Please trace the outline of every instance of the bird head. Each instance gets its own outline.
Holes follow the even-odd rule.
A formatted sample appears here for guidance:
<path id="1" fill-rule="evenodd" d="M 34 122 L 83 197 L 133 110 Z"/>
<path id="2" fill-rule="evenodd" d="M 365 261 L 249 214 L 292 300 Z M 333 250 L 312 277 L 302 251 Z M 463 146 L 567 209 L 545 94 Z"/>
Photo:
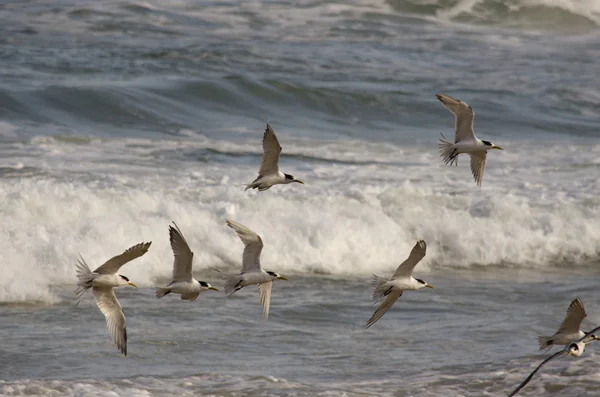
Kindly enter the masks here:
<path id="1" fill-rule="evenodd" d="M 491 149 L 495 149 L 504 150 L 504 149 L 488 141 L 482 140 L 482 142 L 487 148 Z"/>
<path id="2" fill-rule="evenodd" d="M 423 280 L 419 279 L 416 279 L 419 284 L 419 285 L 418 289 L 426 287 L 429 288 L 433 289 L 434 287 Z"/>
<path id="3" fill-rule="evenodd" d="M 212 286 L 208 283 L 203 281 L 199 281 L 200 286 L 209 290 L 220 291 L 217 288 Z"/>
<path id="4" fill-rule="evenodd" d="M 284 174 L 285 176 L 285 183 L 289 183 L 296 182 L 302 184 L 304 184 L 304 182 L 293 177 L 292 175 L 288 174 Z"/>
<path id="5" fill-rule="evenodd" d="M 569 355 L 575 356 L 577 357 L 584 353 L 585 348 L 585 344 L 582 342 L 575 342 L 570 345 L 568 349 Z"/>
<path id="6" fill-rule="evenodd" d="M 275 279 L 288 280 L 287 278 L 276 273 L 271 271 L 266 271 L 267 273 Z"/>
<path id="7" fill-rule="evenodd" d="M 120 275 L 119 275 L 121 279 L 121 285 L 128 285 L 132 286 L 136 288 L 138 288 L 138 286 L 132 282 L 130 282 L 128 278 L 126 276 Z"/>

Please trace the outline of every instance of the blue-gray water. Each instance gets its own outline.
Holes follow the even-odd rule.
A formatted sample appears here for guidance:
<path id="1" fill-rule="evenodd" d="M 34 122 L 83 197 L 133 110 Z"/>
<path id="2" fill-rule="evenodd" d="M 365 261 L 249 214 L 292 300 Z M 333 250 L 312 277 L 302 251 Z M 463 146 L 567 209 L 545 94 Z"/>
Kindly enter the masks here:
<path id="1" fill-rule="evenodd" d="M 600 82 L 600 2 L 538 0 L 287 1 L 215 2 L 175 1 L 30 1 L 0 2 L 0 269 L 0 395 L 55 396 L 506 396 L 545 356 L 537 351 L 536 335 L 555 332 L 572 298 L 580 296 L 589 314 L 584 330 L 600 323 Z M 257 230 L 264 240 L 263 267 L 291 278 L 274 284 L 270 320 L 263 321 L 256 288 L 246 288 L 229 298 L 208 292 L 192 303 L 169 296 L 156 301 L 152 286 L 168 283 L 173 259 L 168 241 L 167 224 L 176 220 L 193 249 L 196 276 L 222 288 L 223 280 L 211 267 L 238 269 L 243 245 L 225 222 L 228 217 Z M 90 295 L 74 309 L 75 262 L 80 252 L 93 268 L 140 241 L 154 241 L 149 252 L 120 271 L 142 288 L 120 288 L 116 292 L 127 315 L 130 355 L 124 359 L 110 341 L 103 317 Z M 434 98 L 437 92 L 448 93 L 474 106 L 477 135 L 506 148 L 489 154 L 481 189 L 473 182 L 466 158 L 456 168 L 444 166 L 437 152 L 438 134 L 453 135 L 454 117 Z M 600 358 L 592 344 L 580 359 L 562 358 L 546 365 L 521 395 L 595 396 L 600 385 Z M 428 242 L 428 253 L 414 273 L 437 288 L 406 293 L 374 327 L 362 329 L 372 312 L 370 274 L 389 276 L 421 237 Z M 281 169 L 305 181 L 306 185 L 277 186 L 259 194 L 242 190 L 254 178 L 260 161 L 261 139 L 266 121 L 272 125 L 283 147 Z"/>

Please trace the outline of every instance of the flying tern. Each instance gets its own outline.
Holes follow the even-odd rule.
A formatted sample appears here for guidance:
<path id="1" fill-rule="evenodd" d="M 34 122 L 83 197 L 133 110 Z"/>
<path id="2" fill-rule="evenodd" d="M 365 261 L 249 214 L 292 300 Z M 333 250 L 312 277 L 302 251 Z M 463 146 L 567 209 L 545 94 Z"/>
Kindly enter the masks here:
<path id="1" fill-rule="evenodd" d="M 237 275 L 229 276 L 226 282 L 224 289 L 225 293 L 229 296 L 235 292 L 246 286 L 253 285 L 258 285 L 259 294 L 265 318 L 268 318 L 269 313 L 272 284 L 275 279 L 288 280 L 287 278 L 271 271 L 266 271 L 261 268 L 260 259 L 261 252 L 263 248 L 263 242 L 259 235 L 240 223 L 231 220 L 227 220 L 227 225 L 234 229 L 245 246 L 243 254 L 241 274 Z"/>
<path id="2" fill-rule="evenodd" d="M 586 334 L 580 328 L 582 322 L 587 315 L 582 301 L 578 298 L 575 298 L 570 304 L 568 308 L 566 317 L 561 324 L 557 332 L 551 336 L 539 336 L 538 339 L 540 350 L 548 349 L 554 345 L 566 345 L 583 337 Z"/>
<path id="3" fill-rule="evenodd" d="M 81 300 L 87 290 L 91 288 L 95 297 L 97 305 L 106 318 L 107 325 L 112 337 L 113 341 L 117 346 L 121 353 L 127 356 L 127 342 L 126 321 L 124 312 L 114 292 L 114 287 L 129 285 L 137 288 L 138 287 L 125 276 L 118 273 L 119 269 L 128 262 L 145 254 L 149 249 L 151 242 L 138 244 L 128 249 L 121 254 L 112 258 L 92 272 L 82 256 L 78 261 L 76 273 L 78 281 L 76 295 L 77 305 Z"/>
<path id="4" fill-rule="evenodd" d="M 263 191 L 268 189 L 275 184 L 287 184 L 295 182 L 302 184 L 304 184 L 304 182 L 295 178 L 292 175 L 283 173 L 279 170 L 279 160 L 282 149 L 272 128 L 267 124 L 263 137 L 263 156 L 262 161 L 257 178 L 250 184 L 246 185 L 245 190 L 258 188 L 259 191 Z"/>
<path id="5" fill-rule="evenodd" d="M 469 154 L 471 158 L 470 165 L 472 173 L 477 185 L 481 185 L 487 153 L 488 150 L 493 149 L 503 150 L 502 148 L 488 141 L 478 139 L 475 135 L 473 127 L 474 113 L 472 107 L 465 103 L 446 94 L 436 94 L 437 99 L 441 101 L 448 110 L 455 115 L 456 120 L 455 127 L 455 138 L 454 143 L 447 140 L 443 134 L 439 145 L 441 156 L 445 164 L 457 164 L 459 154 L 464 153 Z"/>
<path id="6" fill-rule="evenodd" d="M 174 255 L 174 260 L 172 277 L 172 281 L 164 288 L 156 288 L 156 297 L 161 298 L 170 293 L 180 294 L 182 300 L 187 300 L 194 301 L 201 293 L 209 290 L 220 291 L 205 281 L 199 281 L 193 278 L 192 271 L 193 253 L 191 250 L 178 226 L 173 221 L 173 226 L 169 226 L 169 234 L 171 247 Z"/>
<path id="7" fill-rule="evenodd" d="M 366 323 L 366 328 L 370 327 L 381 318 L 403 293 L 404 291 L 421 289 L 425 287 L 432 288 L 434 287 L 422 280 L 412 277 L 412 273 L 415 267 L 422 259 L 426 253 L 426 242 L 420 239 L 413 248 L 408 258 L 398 267 L 390 280 L 385 279 L 374 275 L 373 283 L 374 289 L 373 296 L 373 300 L 377 302 L 385 299 Z"/>

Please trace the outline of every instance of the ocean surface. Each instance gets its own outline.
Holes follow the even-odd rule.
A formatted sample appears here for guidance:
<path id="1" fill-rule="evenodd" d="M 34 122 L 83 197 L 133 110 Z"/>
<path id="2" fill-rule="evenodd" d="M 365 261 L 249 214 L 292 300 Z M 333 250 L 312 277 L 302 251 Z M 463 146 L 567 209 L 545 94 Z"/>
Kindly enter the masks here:
<path id="1" fill-rule="evenodd" d="M 394 0 L 118 1 L 0 1 L 0 396 L 290 396 L 436 396 L 506 396 L 549 353 L 539 353 L 536 335 L 555 333 L 572 298 L 581 297 L 588 311 L 583 330 L 600 324 L 600 0 Z M 222 288 L 225 280 L 212 267 L 231 272 L 239 270 L 243 246 L 225 219 L 240 221 L 260 234 L 264 242 L 262 265 L 291 279 L 274 283 L 269 321 L 264 321 L 256 287 L 246 287 L 230 298 L 210 290 L 192 303 L 170 296 L 155 300 L 153 287 L 168 283 L 173 261 L 166 228 L 174 220 L 193 248 L 195 277 Z M 103 317 L 90 294 L 75 308 L 75 264 L 80 253 L 93 268 L 141 241 L 153 241 L 149 252 L 120 270 L 141 288 L 122 287 L 115 291 L 127 315 L 129 357 L 122 357 L 111 341 Z M 489 153 L 481 188 L 474 183 L 466 157 L 456 167 L 444 166 L 437 150 L 440 133 L 452 138 L 455 119 L 434 96 L 438 91 L 457 97 L 474 107 L 476 134 L 506 149 Z M 600 346 L 590 345 L 581 358 L 562 357 L 546 365 L 520 396 L 598 396 L 600 392 Z M 368 331 L 363 327 L 374 310 L 370 275 L 390 276 L 418 239 L 426 239 L 429 251 L 414 273 L 436 288 L 408 292 Z M 307 183 L 276 186 L 262 193 L 242 189 L 255 178 L 262 154 L 261 138 L 268 121 L 284 147 L 280 168 Z"/>

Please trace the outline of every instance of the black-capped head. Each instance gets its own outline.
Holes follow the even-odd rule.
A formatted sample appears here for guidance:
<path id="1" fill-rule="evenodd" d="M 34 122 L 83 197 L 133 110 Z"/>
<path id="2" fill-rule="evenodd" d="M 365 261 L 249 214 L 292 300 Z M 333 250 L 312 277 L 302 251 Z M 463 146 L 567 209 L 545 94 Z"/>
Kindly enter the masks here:
<path id="1" fill-rule="evenodd" d="M 209 284 L 208 283 L 203 281 L 199 281 L 200 286 L 208 288 L 209 286 Z"/>
<path id="2" fill-rule="evenodd" d="M 288 174 L 284 174 L 285 178 L 285 183 L 289 183 L 296 182 L 302 184 L 304 184 L 304 182 L 298 179 L 297 179 L 292 175 Z"/>
<path id="3" fill-rule="evenodd" d="M 423 280 L 421 279 L 416 279 L 415 277 L 415 280 L 419 283 L 419 287 L 417 288 L 421 288 L 425 287 L 430 288 L 435 288 Z"/>
<path id="4" fill-rule="evenodd" d="M 288 174 L 283 174 L 285 175 L 285 179 L 288 180 L 293 181 L 294 179 L 294 177 L 292 175 Z"/>
<path id="5" fill-rule="evenodd" d="M 493 146 L 491 142 L 483 140 L 482 139 L 482 143 L 485 145 L 490 147 Z"/>
<path id="6" fill-rule="evenodd" d="M 266 271 L 266 273 L 270 275 L 270 276 L 275 278 L 276 279 L 289 280 L 285 277 L 280 275 L 275 272 L 270 271 Z"/>
<path id="7" fill-rule="evenodd" d="M 129 285 L 137 288 L 137 285 L 131 282 L 128 277 L 119 274 L 120 278 L 122 279 L 123 283 L 122 285 Z"/>
<path id="8" fill-rule="evenodd" d="M 208 283 L 203 281 L 198 281 L 199 285 L 203 288 L 204 288 L 211 290 L 218 291 L 220 290 L 212 286 Z"/>
<path id="9" fill-rule="evenodd" d="M 128 282 L 130 281 L 129 278 L 123 275 L 120 275 L 120 277 L 124 280 Z"/>

